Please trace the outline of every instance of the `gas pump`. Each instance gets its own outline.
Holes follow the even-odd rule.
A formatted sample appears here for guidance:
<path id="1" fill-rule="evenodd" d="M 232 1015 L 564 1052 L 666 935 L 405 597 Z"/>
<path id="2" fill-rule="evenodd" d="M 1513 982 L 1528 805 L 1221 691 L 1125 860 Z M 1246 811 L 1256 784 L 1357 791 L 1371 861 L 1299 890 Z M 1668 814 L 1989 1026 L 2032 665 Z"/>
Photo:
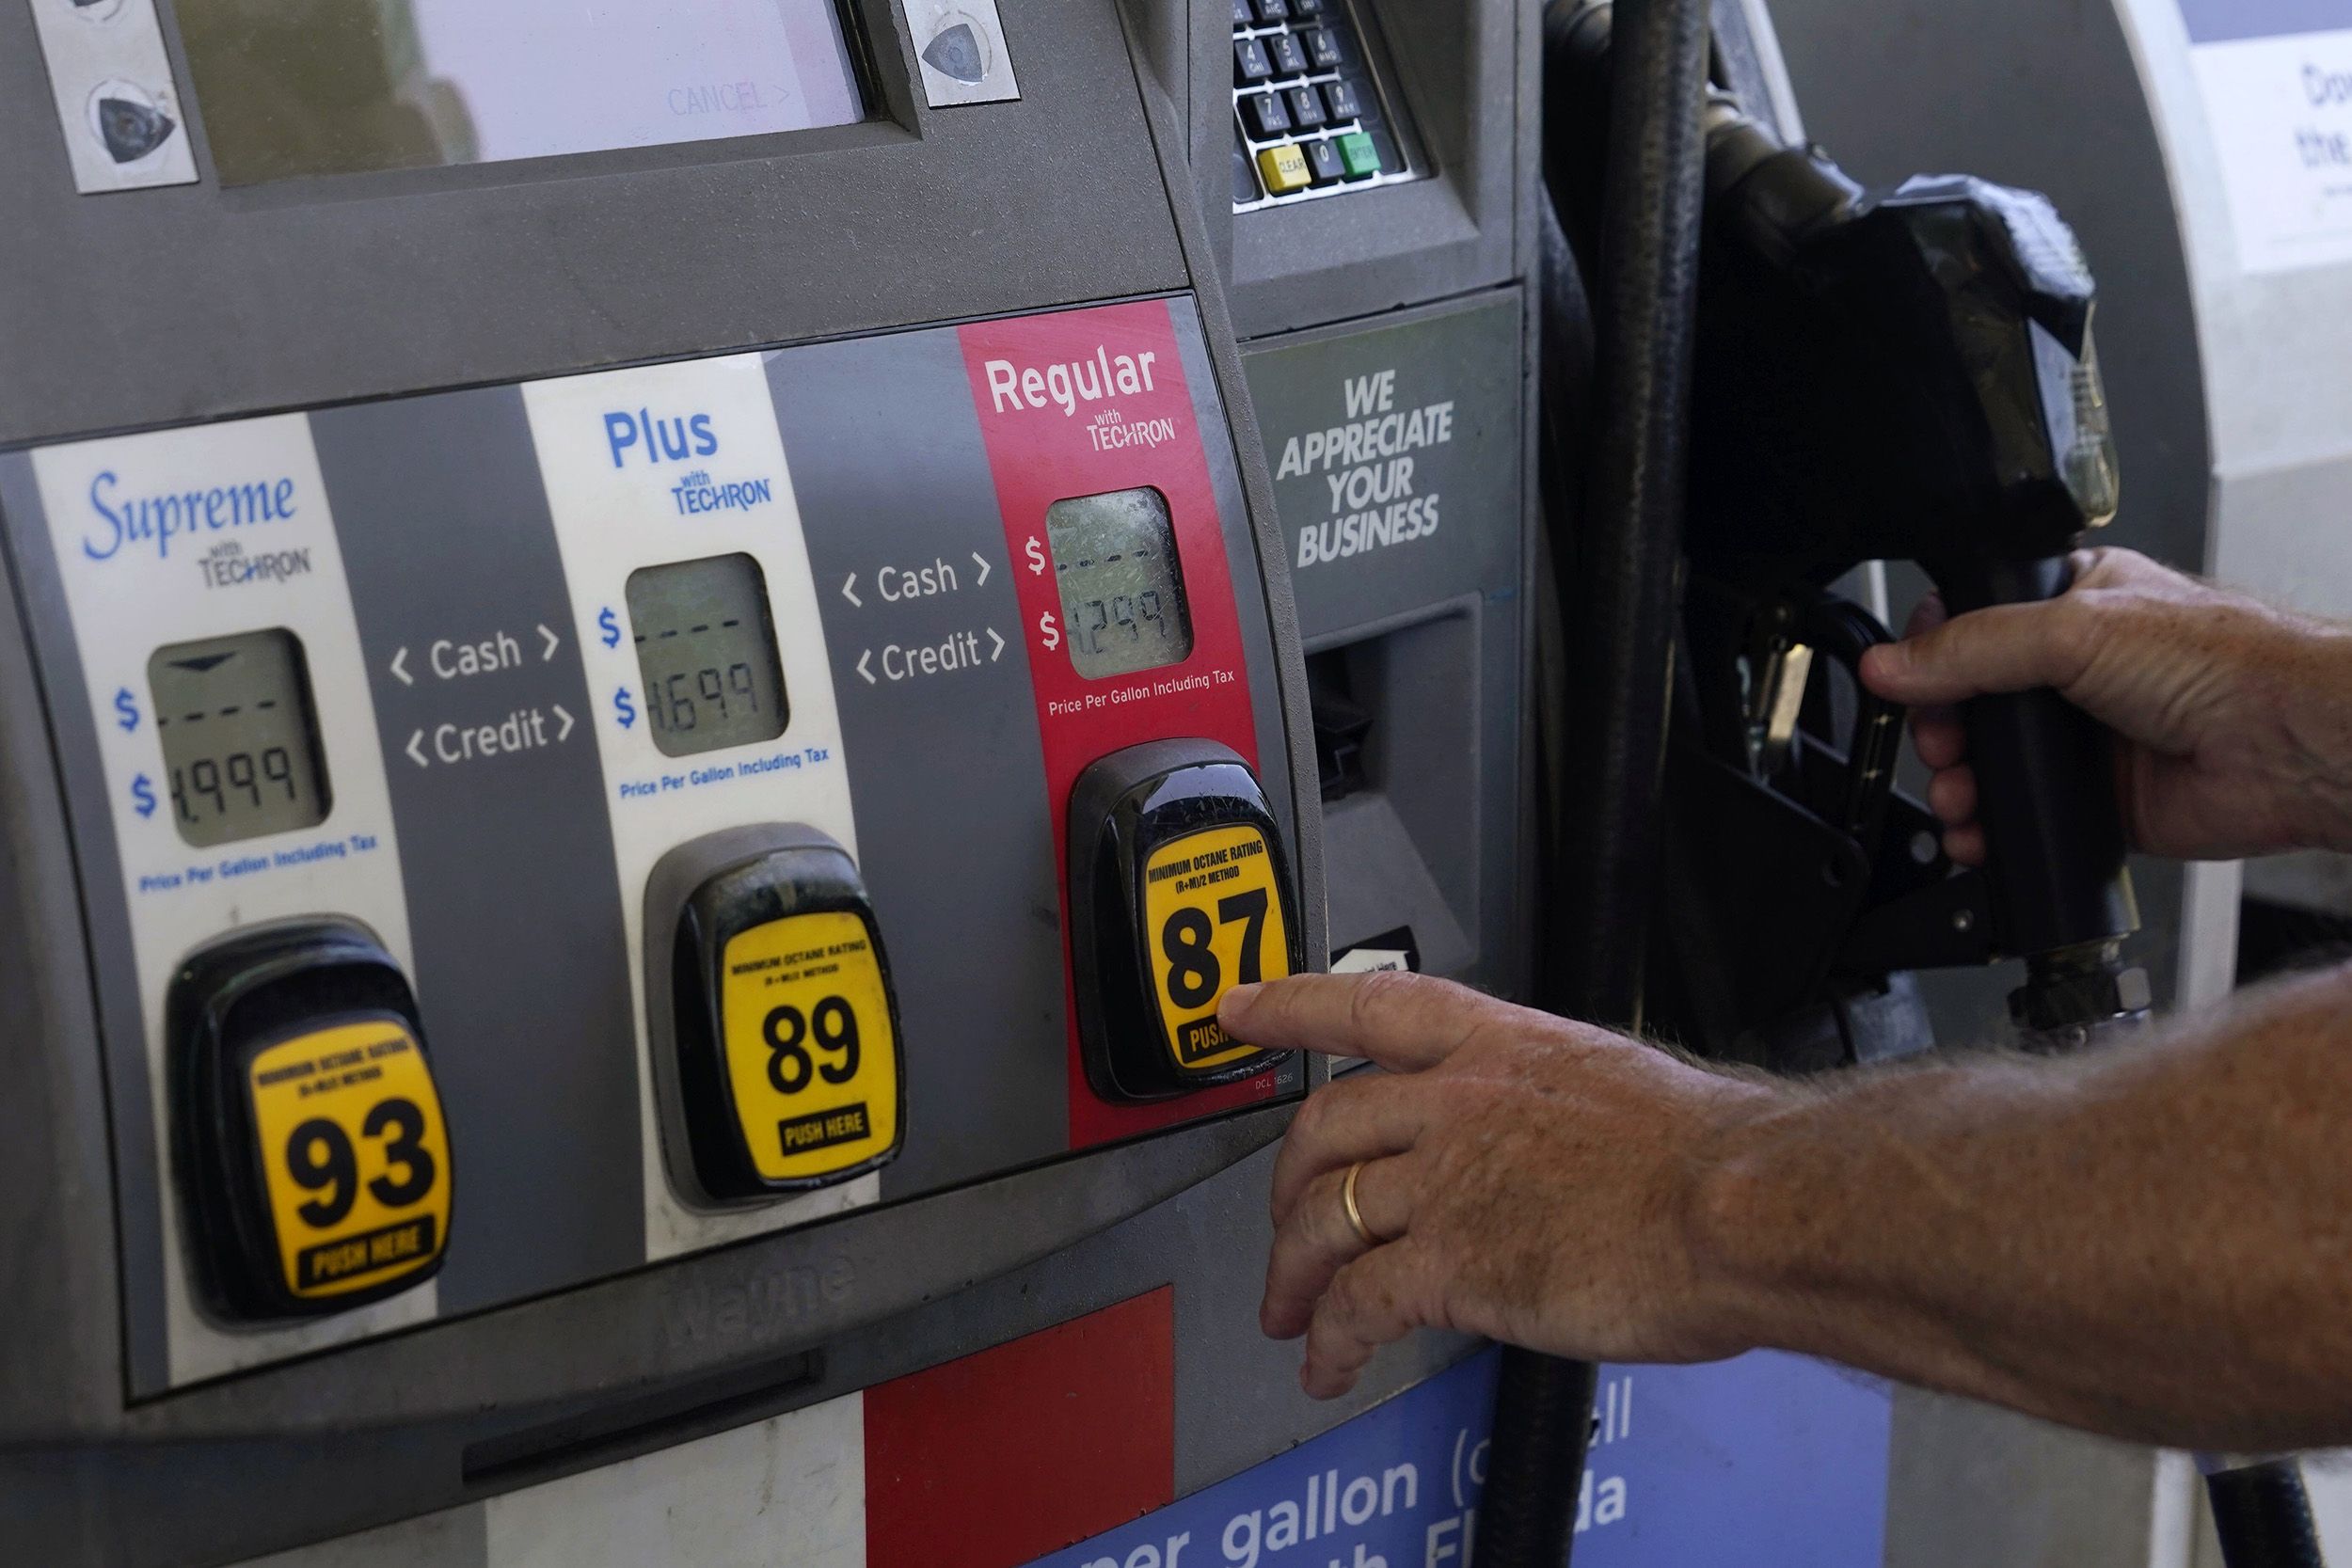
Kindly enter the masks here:
<path id="1" fill-rule="evenodd" d="M 1658 768 L 1761 799 L 1764 828 L 1854 872 L 1790 926 L 1830 952 L 1804 986 L 1741 998 L 1717 1047 L 1788 1066 L 1877 1006 L 1869 977 L 1927 958 L 1830 941 L 1917 818 L 1793 674 L 1874 635 L 1826 599 L 1804 538 L 1761 568 L 1714 547 L 1712 492 L 1692 492 L 1689 549 L 1734 608 L 1687 615 L 1691 701 L 1668 705 L 1687 447 L 1726 427 L 1698 310 L 1710 150 L 1752 174 L 1746 133 L 1698 112 L 1708 74 L 1755 117 L 1786 101 L 1763 6 L 1626 5 L 1610 93 L 1544 56 L 1530 8 L 1369 0 L 808 0 L 532 14 L 435 0 L 22 0 L 0 21 L 0 1227 L 25 1266 L 0 1272 L 0 1513 L 45 1563 L 615 1567 L 701 1559 L 1179 1567 L 1557 1559 L 1592 1405 L 1591 1374 L 1430 1334 L 1383 1354 L 1349 1402 L 1312 1406 L 1254 1326 L 1269 1149 L 1324 1067 L 1237 1047 L 1213 1022 L 1225 985 L 1300 969 L 1406 965 L 1592 1017 L 1666 1016 L 1695 900 L 1669 882 L 1657 947 L 1644 933 L 1659 833 Z M 1732 670 L 1748 652 L 1775 694 L 1753 754 Z M 2053 943 L 2109 982 L 2100 902 Z M 1883 890 L 1916 897 L 1938 868 L 1908 861 Z"/>

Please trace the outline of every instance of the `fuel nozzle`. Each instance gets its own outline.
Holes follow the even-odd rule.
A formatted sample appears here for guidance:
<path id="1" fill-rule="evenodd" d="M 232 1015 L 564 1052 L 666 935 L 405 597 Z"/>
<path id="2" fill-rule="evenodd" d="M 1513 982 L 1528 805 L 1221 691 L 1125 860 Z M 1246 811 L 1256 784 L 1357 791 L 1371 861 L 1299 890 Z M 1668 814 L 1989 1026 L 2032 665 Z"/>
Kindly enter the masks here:
<path id="1" fill-rule="evenodd" d="M 2071 583 L 2071 550 L 2113 516 L 2120 499 L 2118 465 L 2093 337 L 2096 287 L 2073 233 L 2045 197 L 1963 176 L 1918 176 L 1884 191 L 1866 191 L 1816 149 L 1786 147 L 1720 93 L 1707 106 L 1708 205 L 1689 544 L 1694 571 L 1737 581 L 1826 580 L 1867 559 L 1911 559 L 1929 571 L 1952 612 L 2056 597 Z M 2055 1049 L 2147 1016 L 2148 977 L 2122 958 L 2122 940 L 2138 928 L 2106 732 L 2052 691 L 1979 698 L 1963 706 L 1988 845 L 1987 879 L 1995 949 L 2026 961 L 2027 978 L 2009 1003 L 2027 1044 Z"/>

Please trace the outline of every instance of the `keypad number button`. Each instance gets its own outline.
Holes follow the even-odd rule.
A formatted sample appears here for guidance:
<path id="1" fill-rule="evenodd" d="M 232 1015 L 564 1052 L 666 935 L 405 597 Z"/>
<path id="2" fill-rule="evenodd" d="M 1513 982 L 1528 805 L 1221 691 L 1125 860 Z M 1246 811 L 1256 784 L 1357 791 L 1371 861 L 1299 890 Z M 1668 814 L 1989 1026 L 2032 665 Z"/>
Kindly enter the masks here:
<path id="1" fill-rule="evenodd" d="M 1286 135 L 1293 127 L 1283 101 L 1284 95 L 1264 93 L 1244 100 L 1245 119 L 1250 134 L 1255 139 L 1265 140 Z"/>

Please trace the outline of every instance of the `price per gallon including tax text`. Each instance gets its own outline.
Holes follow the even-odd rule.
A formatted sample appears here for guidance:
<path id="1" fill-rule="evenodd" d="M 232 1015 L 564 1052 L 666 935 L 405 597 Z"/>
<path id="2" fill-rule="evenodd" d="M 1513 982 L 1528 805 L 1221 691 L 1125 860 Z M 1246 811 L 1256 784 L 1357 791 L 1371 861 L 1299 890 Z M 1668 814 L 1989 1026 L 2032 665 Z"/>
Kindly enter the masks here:
<path id="1" fill-rule="evenodd" d="M 254 1055 L 246 1070 L 254 1132 L 285 1291 L 310 1300 L 376 1289 L 431 1267 L 446 1243 L 452 1183 L 446 1127 L 432 1073 L 416 1040 L 399 1021 L 382 1018 L 319 1028 L 268 1047 Z"/>
<path id="2" fill-rule="evenodd" d="M 747 928 L 727 941 L 723 954 L 721 1007 L 728 1084 L 742 1138 L 760 1179 L 773 1181 L 820 1178 L 873 1163 L 898 1143 L 898 1051 L 882 971 L 865 920 L 855 911 L 837 910 L 796 914 Z"/>
<path id="3" fill-rule="evenodd" d="M 1275 864 L 1263 832 L 1253 825 L 1232 825 L 1187 834 L 1155 847 L 1145 863 L 1144 927 L 1155 982 L 1155 998 L 1169 1052 L 1179 1069 L 1194 1072 L 1227 1066 L 1253 1054 L 1255 1048 L 1228 1037 L 1216 1019 L 1216 1001 L 1232 986 L 1283 977 L 1290 974 L 1289 942 Z"/>

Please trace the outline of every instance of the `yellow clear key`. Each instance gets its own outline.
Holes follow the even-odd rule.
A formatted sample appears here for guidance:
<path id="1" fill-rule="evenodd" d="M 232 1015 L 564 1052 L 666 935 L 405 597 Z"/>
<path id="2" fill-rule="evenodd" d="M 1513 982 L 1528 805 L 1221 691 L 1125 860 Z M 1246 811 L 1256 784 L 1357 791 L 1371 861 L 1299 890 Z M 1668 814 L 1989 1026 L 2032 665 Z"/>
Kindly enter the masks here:
<path id="1" fill-rule="evenodd" d="M 1266 190 L 1275 195 L 1285 195 L 1311 185 L 1312 177 L 1307 158 L 1298 147 L 1291 144 L 1263 149 L 1256 156 Z"/>

